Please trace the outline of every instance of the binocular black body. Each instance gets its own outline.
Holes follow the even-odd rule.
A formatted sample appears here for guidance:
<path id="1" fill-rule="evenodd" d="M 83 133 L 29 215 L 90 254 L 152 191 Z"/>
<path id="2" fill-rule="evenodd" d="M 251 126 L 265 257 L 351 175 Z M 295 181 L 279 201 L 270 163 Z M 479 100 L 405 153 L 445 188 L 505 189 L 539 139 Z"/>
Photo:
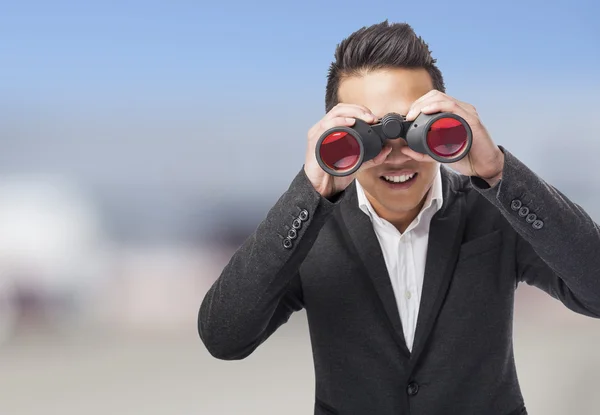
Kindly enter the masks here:
<path id="1" fill-rule="evenodd" d="M 411 149 L 419 153 L 427 154 L 437 161 L 443 163 L 452 163 L 458 161 L 466 156 L 472 146 L 472 131 L 467 122 L 460 116 L 450 113 L 421 114 L 413 121 L 406 121 L 404 116 L 394 113 L 389 113 L 372 125 L 358 119 L 352 127 L 335 127 L 324 132 L 316 143 L 316 157 L 321 168 L 329 174 L 335 176 L 347 176 L 357 171 L 363 163 L 376 157 L 381 151 L 387 139 L 404 138 Z"/>

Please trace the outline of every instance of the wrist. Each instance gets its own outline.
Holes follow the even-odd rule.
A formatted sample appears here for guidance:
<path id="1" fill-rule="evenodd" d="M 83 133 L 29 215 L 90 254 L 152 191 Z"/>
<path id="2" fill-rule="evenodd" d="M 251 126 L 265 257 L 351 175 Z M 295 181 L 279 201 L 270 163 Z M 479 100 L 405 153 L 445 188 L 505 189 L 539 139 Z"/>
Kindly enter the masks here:
<path id="1" fill-rule="evenodd" d="M 503 174 L 504 162 L 504 153 L 498 148 L 497 156 L 492 164 L 494 167 L 490 169 L 490 173 L 483 176 L 478 176 L 482 179 L 487 182 L 490 187 L 494 187 L 502 178 Z"/>
<path id="2" fill-rule="evenodd" d="M 482 178 L 490 187 L 494 187 L 502 178 L 502 174 L 500 172 L 500 174 L 491 178 Z"/>
<path id="3" fill-rule="evenodd" d="M 323 174 L 314 174 L 314 169 L 312 169 L 305 164 L 304 168 L 304 172 L 309 181 L 317 193 L 318 192 L 323 198 L 331 198 L 331 187 L 327 180 L 323 178 Z"/>

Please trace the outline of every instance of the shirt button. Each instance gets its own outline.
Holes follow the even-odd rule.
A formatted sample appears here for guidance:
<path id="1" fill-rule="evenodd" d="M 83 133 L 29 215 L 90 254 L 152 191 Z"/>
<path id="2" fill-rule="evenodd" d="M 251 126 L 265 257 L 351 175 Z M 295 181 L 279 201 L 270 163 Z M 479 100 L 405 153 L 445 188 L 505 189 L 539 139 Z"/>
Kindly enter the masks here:
<path id="1" fill-rule="evenodd" d="M 418 393 L 419 387 L 417 383 L 416 382 L 412 382 L 408 385 L 407 390 L 407 392 L 409 396 L 414 396 Z"/>
<path id="2" fill-rule="evenodd" d="M 405 293 L 405 297 L 410 300 L 412 296 L 411 292 L 407 290 Z"/>

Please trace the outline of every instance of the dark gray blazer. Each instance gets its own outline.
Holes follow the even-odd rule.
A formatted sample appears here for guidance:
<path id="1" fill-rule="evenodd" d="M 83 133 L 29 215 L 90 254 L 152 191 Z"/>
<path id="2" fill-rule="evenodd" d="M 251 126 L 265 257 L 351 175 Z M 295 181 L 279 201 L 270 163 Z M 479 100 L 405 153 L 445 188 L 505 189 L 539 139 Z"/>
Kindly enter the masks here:
<path id="1" fill-rule="evenodd" d="M 503 180 L 492 188 L 479 178 L 462 176 L 442 166 L 444 205 L 432 219 L 422 297 L 412 354 L 405 345 L 400 317 L 382 253 L 369 219 L 358 207 L 354 183 L 332 201 L 319 196 L 301 170 L 249 239 L 239 248 L 203 300 L 198 321 L 199 335 L 210 353 L 218 359 L 234 360 L 248 356 L 297 310 L 306 309 L 310 331 L 316 378 L 315 414 L 366 415 L 512 415 L 527 414 L 515 370 L 512 339 L 514 293 L 519 281 L 539 287 L 576 312 L 600 318 L 600 227 L 579 207 L 535 174 L 503 147 L 505 156 Z"/>

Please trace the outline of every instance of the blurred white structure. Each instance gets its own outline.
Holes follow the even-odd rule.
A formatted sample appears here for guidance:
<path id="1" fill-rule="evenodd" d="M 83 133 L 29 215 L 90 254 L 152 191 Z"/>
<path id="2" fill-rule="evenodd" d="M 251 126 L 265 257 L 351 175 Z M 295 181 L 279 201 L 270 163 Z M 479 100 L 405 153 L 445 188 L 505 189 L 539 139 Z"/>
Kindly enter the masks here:
<path id="1" fill-rule="evenodd" d="M 105 242 L 98 213 L 84 193 L 74 185 L 63 179 L 44 176 L 0 178 L 0 321 L 0 341 L 10 335 L 16 320 L 25 307 L 43 306 L 44 313 L 47 318 L 47 309 L 63 311 L 79 304 L 106 275 L 103 269 L 106 265 Z"/>

